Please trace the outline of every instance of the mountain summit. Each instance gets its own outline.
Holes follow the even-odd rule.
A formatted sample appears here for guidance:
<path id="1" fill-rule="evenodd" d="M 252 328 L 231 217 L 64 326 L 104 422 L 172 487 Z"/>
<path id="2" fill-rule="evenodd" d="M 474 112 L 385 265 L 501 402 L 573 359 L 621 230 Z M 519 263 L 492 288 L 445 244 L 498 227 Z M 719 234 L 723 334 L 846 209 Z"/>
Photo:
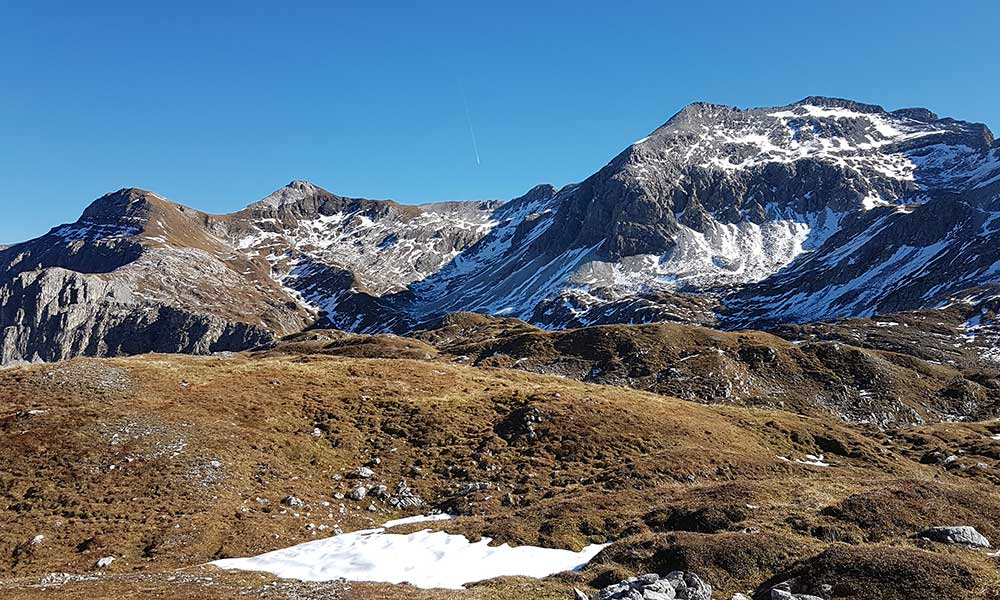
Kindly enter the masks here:
<path id="1" fill-rule="evenodd" d="M 45 236 L 0 250 L 0 361 L 56 359 L 77 354 L 117 354 L 152 350 L 199 352 L 244 348 L 316 323 L 359 332 L 404 331 L 450 311 L 467 310 L 513 316 L 550 328 L 617 322 L 679 321 L 745 327 L 932 307 L 975 295 L 1000 279 L 1000 148 L 987 126 L 938 116 L 922 107 L 897 110 L 837 98 L 809 97 L 786 106 L 744 109 L 704 103 L 689 104 L 648 136 L 632 144 L 591 177 L 559 190 L 543 184 L 512 200 L 401 205 L 390 201 L 342 197 L 298 179 L 233 214 L 209 215 L 137 189 L 123 189 L 96 200 L 76 223 L 56 227 Z"/>

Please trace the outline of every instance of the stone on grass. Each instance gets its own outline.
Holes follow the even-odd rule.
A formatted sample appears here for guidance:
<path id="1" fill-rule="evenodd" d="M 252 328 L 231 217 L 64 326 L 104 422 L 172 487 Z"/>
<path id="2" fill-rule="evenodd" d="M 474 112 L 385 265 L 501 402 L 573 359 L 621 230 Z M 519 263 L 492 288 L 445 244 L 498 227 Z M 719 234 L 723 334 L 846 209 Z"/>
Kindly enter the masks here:
<path id="1" fill-rule="evenodd" d="M 918 536 L 942 543 L 987 548 L 991 547 L 990 542 L 972 526 L 938 526 L 927 528 L 918 533 Z"/>
<path id="2" fill-rule="evenodd" d="M 600 590 L 589 598 L 578 590 L 574 590 L 574 600 L 711 600 L 712 587 L 695 574 L 690 572 L 674 571 L 663 577 L 653 573 L 638 576 L 608 586 Z"/>

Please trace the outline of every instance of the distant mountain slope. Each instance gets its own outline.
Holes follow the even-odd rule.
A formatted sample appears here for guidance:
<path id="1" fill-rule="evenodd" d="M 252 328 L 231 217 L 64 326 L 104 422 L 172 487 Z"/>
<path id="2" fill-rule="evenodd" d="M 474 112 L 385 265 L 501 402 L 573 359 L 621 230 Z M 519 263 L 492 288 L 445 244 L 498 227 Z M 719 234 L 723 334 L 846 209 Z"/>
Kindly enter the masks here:
<path id="1" fill-rule="evenodd" d="M 76 223 L 57 227 L 44 236 L 0 250 L 0 362 L 150 351 L 205 352 L 246 348 L 316 323 L 354 332 L 408 331 L 452 311 L 465 310 L 517 317 L 548 329 L 607 323 L 682 322 L 731 328 L 764 326 L 932 307 L 961 300 L 1000 280 L 1000 147 L 986 126 L 937 116 L 925 109 L 888 110 L 847 100 L 811 97 L 785 107 L 745 109 L 699 103 L 688 106 L 586 180 L 560 189 L 541 184 L 515 200 L 402 205 L 389 201 L 340 197 L 305 181 L 295 181 L 236 213 L 210 216 L 138 189 L 124 189 L 96 200 Z"/>
<path id="2" fill-rule="evenodd" d="M 756 323 L 836 317 L 935 305 L 959 290 L 996 281 L 992 212 L 1000 194 L 1000 150 L 986 126 L 939 117 L 921 108 L 893 111 L 845 100 L 812 97 L 789 106 L 746 110 L 707 104 L 690 105 L 645 139 L 633 144 L 593 177 L 559 191 L 542 187 L 496 211 L 497 226 L 454 261 L 402 294 L 349 304 L 337 324 L 367 304 L 400 316 L 407 327 L 431 315 L 460 309 L 514 316 L 551 328 L 599 323 L 668 320 L 713 323 L 713 302 L 724 298 L 723 324 L 748 327 Z M 895 285 L 911 280 L 922 256 L 942 261 L 911 288 L 894 294 Z M 845 296 L 852 281 L 874 270 L 878 288 L 867 286 L 864 300 Z M 384 317 L 360 322 L 366 332 L 386 328 Z"/>
<path id="3" fill-rule="evenodd" d="M 346 293 L 403 289 L 407 283 L 422 276 L 420 269 L 434 270 L 479 236 L 492 203 L 450 203 L 413 207 L 382 201 L 340 198 L 304 182 L 295 182 L 242 211 L 228 215 L 210 215 L 176 204 L 144 190 L 124 189 L 95 200 L 76 223 L 56 227 L 44 236 L 0 251 L 0 363 L 37 360 L 56 360 L 76 355 L 117 355 L 152 351 L 200 353 L 248 348 L 301 329 L 316 320 L 316 312 Z"/>
<path id="4" fill-rule="evenodd" d="M 151 192 L 129 189 L 105 196 L 93 203 L 76 223 L 55 228 L 44 236 L 0 251 L 0 363 L 24 360 L 56 360 L 79 354 L 99 355 L 155 351 L 172 352 L 199 352 L 239 349 L 271 339 L 271 331 L 292 331 L 306 324 L 304 311 L 287 309 L 287 296 L 259 267 L 232 253 L 227 243 L 207 229 L 208 215 L 166 201 Z"/>

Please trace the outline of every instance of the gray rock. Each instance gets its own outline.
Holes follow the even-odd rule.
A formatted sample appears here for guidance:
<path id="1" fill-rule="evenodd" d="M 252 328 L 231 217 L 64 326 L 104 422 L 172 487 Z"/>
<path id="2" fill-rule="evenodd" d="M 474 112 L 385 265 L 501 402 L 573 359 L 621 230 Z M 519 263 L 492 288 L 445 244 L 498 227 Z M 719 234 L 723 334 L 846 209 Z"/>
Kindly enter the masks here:
<path id="1" fill-rule="evenodd" d="M 666 577 L 673 585 L 677 593 L 677 597 L 681 600 L 711 600 L 712 590 L 711 586 L 694 573 L 690 572 L 675 571 L 668 574 Z"/>
<path id="2" fill-rule="evenodd" d="M 355 476 L 362 479 L 369 479 L 374 476 L 374 472 L 370 467 L 363 466 L 356 469 Z"/>
<path id="3" fill-rule="evenodd" d="M 465 496 L 473 493 L 490 489 L 493 485 L 488 482 L 468 482 L 463 484 L 458 491 L 458 495 Z"/>
<path id="4" fill-rule="evenodd" d="M 938 526 L 925 529 L 918 533 L 918 536 L 942 543 L 950 544 L 963 545 L 974 547 L 990 548 L 990 542 L 972 526 Z"/>
<path id="5" fill-rule="evenodd" d="M 404 480 L 400 480 L 396 485 L 392 493 L 388 494 L 384 497 L 385 502 L 394 507 L 400 509 L 416 508 L 425 504 L 424 500 L 417 495 L 406 483 Z"/>
<path id="6" fill-rule="evenodd" d="M 824 600 L 821 598 L 813 595 L 801 593 L 792 593 L 792 581 L 786 581 L 776 585 L 770 589 L 770 600 Z"/>
<path id="7" fill-rule="evenodd" d="M 823 600 L 825 599 L 812 595 L 806 594 L 794 594 L 786 590 L 772 589 L 770 593 L 770 600 Z"/>
<path id="8" fill-rule="evenodd" d="M 225 350 L 241 350 L 272 341 L 273 335 L 260 326 L 239 322 L 214 315 L 151 301 L 135 296 L 127 283 L 103 278 L 95 274 L 79 273 L 55 266 L 16 274 L 5 280 L 0 266 L 0 364 L 40 361 L 57 361 L 81 355 L 102 356 L 148 352 L 207 354 Z"/>
<path id="9" fill-rule="evenodd" d="M 300 507 L 304 505 L 304 501 L 298 497 L 292 496 L 287 496 L 282 499 L 281 503 L 287 506 Z"/>
<path id="10" fill-rule="evenodd" d="M 653 573 L 635 577 L 604 587 L 589 598 L 592 600 L 711 600 L 712 588 L 694 573 L 675 571 L 663 577 Z M 574 597 L 579 600 L 581 596 L 577 589 Z"/>
<path id="11" fill-rule="evenodd" d="M 359 501 L 365 498 L 368 492 L 368 490 L 363 486 L 357 486 L 350 491 L 346 497 L 352 500 Z"/>

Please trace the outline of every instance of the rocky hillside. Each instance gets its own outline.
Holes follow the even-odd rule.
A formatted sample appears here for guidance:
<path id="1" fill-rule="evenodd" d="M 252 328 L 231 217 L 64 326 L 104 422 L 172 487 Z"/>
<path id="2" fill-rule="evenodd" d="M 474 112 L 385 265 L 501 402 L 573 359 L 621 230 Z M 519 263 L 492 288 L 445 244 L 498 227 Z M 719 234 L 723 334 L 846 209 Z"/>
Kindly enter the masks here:
<path id="1" fill-rule="evenodd" d="M 493 203 L 447 203 L 413 207 L 382 201 L 342 198 L 303 182 L 296 182 L 231 215 L 207 215 L 143 190 L 124 189 L 96 200 L 74 224 L 59 226 L 39 238 L 0 251 L 0 364 L 38 360 L 53 361 L 81 354 L 97 356 L 156 352 L 205 353 L 249 348 L 299 330 L 316 321 L 317 313 L 346 295 L 395 291 L 435 270 L 483 234 Z"/>
<path id="2" fill-rule="evenodd" d="M 708 315 L 677 310 L 677 294 L 696 293 L 724 299 L 723 315 L 728 322 L 799 320 L 866 314 L 883 307 L 895 309 L 932 305 L 959 290 L 996 279 L 989 267 L 998 258 L 988 250 L 992 229 L 989 211 L 1000 193 L 1000 153 L 987 127 L 938 117 L 928 111 L 915 109 L 888 112 L 879 107 L 829 98 L 811 98 L 783 107 L 744 110 L 700 103 L 687 107 L 646 138 L 629 147 L 598 173 L 577 185 L 566 187 L 535 211 L 538 216 L 511 235 L 500 231 L 465 253 L 456 268 L 418 286 L 428 298 L 420 310 L 460 308 L 516 316 L 550 328 L 598 323 L 657 320 L 653 311 L 611 310 L 638 298 L 681 321 L 705 319 Z M 924 260 L 941 281 L 925 286 L 923 296 L 906 290 L 886 299 Z M 848 302 L 851 289 L 872 295 L 866 302 Z M 955 272 L 944 265 L 960 266 L 966 249 L 976 261 Z M 938 252 L 953 254 L 933 269 Z M 479 277 L 463 275 L 472 266 Z"/>
<path id="3" fill-rule="evenodd" d="M 108 355 L 154 350 L 198 353 L 246 348 L 316 324 L 354 332 L 406 332 L 460 309 L 513 317 L 550 329 L 612 323 L 679 322 L 735 328 L 754 328 L 937 307 L 956 302 L 981 301 L 1000 275 L 996 218 L 1000 211 L 1000 148 L 986 126 L 937 116 L 925 109 L 893 110 L 839 99 L 813 97 L 782 107 L 745 109 L 698 103 L 687 107 L 584 181 L 558 189 L 543 184 L 508 202 L 459 202 L 405 206 L 389 201 L 341 197 L 299 180 L 231 215 L 209 215 L 167 201 L 150 192 L 128 189 L 98 199 L 75 224 L 59 226 L 40 238 L 0 250 L 0 361 L 51 360 L 79 354 Z"/>
<path id="4" fill-rule="evenodd" d="M 382 359 L 274 353 L 203 357 L 155 355 L 104 360 L 83 359 L 0 370 L 0 442 L 5 466 L 0 475 L 0 596 L 6 598 L 375 598 L 460 599 L 573 598 L 573 587 L 589 593 L 643 573 L 692 572 L 713 586 L 716 599 L 739 593 L 770 599 L 772 586 L 833 600 L 918 600 L 995 597 L 1000 590 L 996 559 L 987 549 L 959 543 L 931 527 L 965 526 L 996 544 L 1000 455 L 1000 424 L 994 421 L 879 430 L 824 416 L 739 406 L 704 405 L 655 394 L 506 369 L 483 369 L 431 359 Z M 506 543 L 578 550 L 589 543 L 610 544 L 580 571 L 542 579 L 502 578 L 470 586 L 469 590 L 425 590 L 403 585 L 331 582 L 304 583 L 216 570 L 205 562 L 268 551 L 435 510 L 447 511 L 456 519 L 393 528 L 399 535 L 429 528 Z M 389 338 L 365 338 L 369 354 Z M 361 346 L 346 335 L 340 346 Z"/>
<path id="5" fill-rule="evenodd" d="M 212 231 L 208 215 L 167 201 L 150 192 L 131 189 L 109 194 L 94 202 L 76 223 L 56 227 L 44 236 L 0 251 L 0 363 L 37 360 L 53 361 L 80 354 L 109 355 L 154 351 L 203 353 L 220 350 L 237 350 L 272 339 L 274 332 L 291 333 L 308 323 L 307 313 L 296 306 L 261 266 L 233 252 L 231 246 Z"/>
<path id="6" fill-rule="evenodd" d="M 1000 366 L 989 357 L 981 357 L 975 335 L 967 335 L 962 314 L 932 315 L 938 319 L 954 319 L 951 326 L 921 314 L 896 314 L 889 320 L 864 320 L 787 327 L 776 332 L 781 336 L 755 331 L 728 332 L 682 324 L 610 325 L 549 332 L 517 320 L 465 313 L 450 315 L 433 328 L 417 332 L 412 336 L 434 346 L 441 358 L 484 367 L 502 367 L 560 376 L 582 381 L 636 388 L 704 403 L 786 409 L 802 414 L 833 416 L 849 422 L 867 424 L 882 428 L 951 420 L 994 418 L 1000 414 Z"/>

